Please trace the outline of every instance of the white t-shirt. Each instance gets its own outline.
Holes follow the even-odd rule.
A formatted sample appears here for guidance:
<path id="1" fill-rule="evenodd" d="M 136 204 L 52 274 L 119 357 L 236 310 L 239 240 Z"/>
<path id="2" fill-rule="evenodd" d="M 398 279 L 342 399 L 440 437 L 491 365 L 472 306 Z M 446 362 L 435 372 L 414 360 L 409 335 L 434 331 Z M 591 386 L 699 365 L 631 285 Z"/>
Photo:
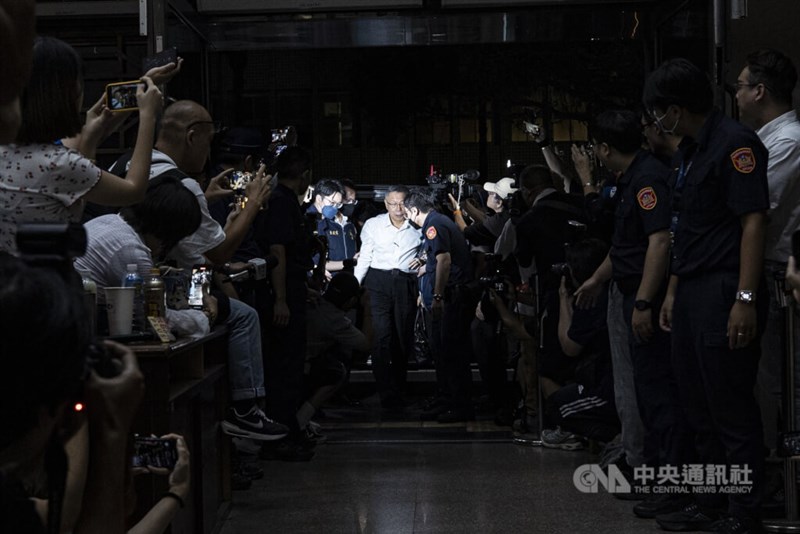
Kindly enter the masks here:
<path id="1" fill-rule="evenodd" d="M 80 199 L 97 184 L 101 175 L 100 169 L 77 151 L 56 144 L 15 145 L 0 145 L 0 250 L 17 254 L 16 239 L 17 224 L 21 222 L 77 222 L 81 218 L 84 204 Z"/>

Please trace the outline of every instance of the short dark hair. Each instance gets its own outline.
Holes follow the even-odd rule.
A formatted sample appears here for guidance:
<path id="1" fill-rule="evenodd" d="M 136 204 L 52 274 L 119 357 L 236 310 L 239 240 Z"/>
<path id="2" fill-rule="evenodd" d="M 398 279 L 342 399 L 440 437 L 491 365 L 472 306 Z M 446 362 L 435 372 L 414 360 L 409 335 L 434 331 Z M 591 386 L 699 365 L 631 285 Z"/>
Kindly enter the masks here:
<path id="1" fill-rule="evenodd" d="M 74 275 L 65 281 L 55 269 L 35 267 L 4 253 L 0 253 L 0 279 L 4 280 L 0 287 L 0 361 L 4 370 L 0 373 L 0 417 L 5 429 L 0 435 L 0 450 L 36 427 L 41 407 L 45 407 L 53 413 L 60 404 L 77 398 L 85 375 L 88 350 L 91 340 L 90 325 L 79 279 Z"/>
<path id="2" fill-rule="evenodd" d="M 400 184 L 396 185 L 390 185 L 386 191 L 386 195 L 393 193 L 400 193 L 404 195 L 404 198 L 410 194 L 410 190 L 407 186 Z"/>
<path id="3" fill-rule="evenodd" d="M 344 191 L 341 183 L 335 180 L 325 179 L 320 181 L 314 185 L 314 196 L 318 195 L 325 197 L 338 193 L 342 194 L 344 197 Z"/>
<path id="4" fill-rule="evenodd" d="M 161 240 L 164 245 L 163 253 L 167 253 L 182 239 L 192 234 L 199 228 L 202 216 L 199 204 L 194 194 L 182 184 L 178 178 L 167 176 L 153 178 L 148 185 L 147 192 L 143 201 L 139 203 L 120 210 L 120 214 L 126 221 L 132 227 L 140 234 L 150 234 Z"/>
<path id="5" fill-rule="evenodd" d="M 691 62 L 683 58 L 677 58 L 665 62 L 657 69 L 649 75 L 645 83 L 643 95 L 643 102 L 647 110 L 660 109 L 664 111 L 671 105 L 682 107 L 693 113 L 705 113 L 711 110 L 713 106 L 713 95 L 711 85 L 707 75 Z"/>
<path id="6" fill-rule="evenodd" d="M 280 153 L 276 159 L 275 165 L 279 180 L 293 180 L 300 179 L 305 172 L 310 170 L 312 161 L 310 152 L 301 146 L 289 146 Z"/>
<path id="7" fill-rule="evenodd" d="M 71 137 L 80 132 L 82 127 L 79 105 L 79 97 L 83 87 L 82 62 L 76 51 L 69 45 L 61 40 L 50 37 L 37 37 L 34 44 L 31 76 L 28 84 L 22 95 L 22 125 L 17 136 L 17 142 L 21 144 L 42 143 L 51 143 L 56 140 Z"/>
<path id="8" fill-rule="evenodd" d="M 324 294 L 324 298 L 336 306 L 340 308 L 349 300 L 354 297 L 358 297 L 360 293 L 361 288 L 357 279 L 352 273 L 346 272 L 340 272 L 333 277 L 328 285 Z"/>
<path id="9" fill-rule="evenodd" d="M 520 187 L 529 191 L 535 189 L 545 187 L 554 187 L 553 172 L 545 165 L 536 164 L 525 167 L 521 172 L 518 180 Z"/>
<path id="10" fill-rule="evenodd" d="M 348 179 L 341 179 L 339 180 L 338 180 L 342 187 L 345 188 L 350 189 L 357 192 L 357 188 L 355 184 L 352 180 Z"/>
<path id="11" fill-rule="evenodd" d="M 772 49 L 762 49 L 751 53 L 747 56 L 746 65 L 749 71 L 749 83 L 765 85 L 779 103 L 792 105 L 792 94 L 797 82 L 797 71 L 790 58 L 779 51 Z"/>
<path id="12" fill-rule="evenodd" d="M 633 111 L 623 110 L 610 110 L 602 113 L 597 116 L 590 127 L 590 136 L 598 143 L 605 143 L 616 150 L 624 154 L 633 154 L 641 148 L 643 140 L 640 118 Z"/>
<path id="13" fill-rule="evenodd" d="M 435 210 L 436 202 L 435 196 L 433 192 L 430 188 L 418 187 L 410 188 L 409 194 L 404 198 L 404 208 L 417 208 L 420 212 L 425 213 Z"/>
<path id="14" fill-rule="evenodd" d="M 581 284 L 591 277 L 596 270 L 603 262 L 607 255 L 609 248 L 607 243 L 599 239 L 592 238 L 582 240 L 570 245 L 566 248 L 565 259 L 577 282 Z"/>

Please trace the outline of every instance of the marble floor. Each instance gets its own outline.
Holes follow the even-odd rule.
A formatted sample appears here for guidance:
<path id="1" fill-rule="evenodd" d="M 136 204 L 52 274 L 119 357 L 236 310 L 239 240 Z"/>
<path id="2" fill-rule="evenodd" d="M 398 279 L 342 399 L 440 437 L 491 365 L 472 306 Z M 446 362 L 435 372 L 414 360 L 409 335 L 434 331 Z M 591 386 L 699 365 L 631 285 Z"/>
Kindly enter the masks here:
<path id="1" fill-rule="evenodd" d="M 634 502 L 617 500 L 602 490 L 599 494 L 583 494 L 575 488 L 572 477 L 578 465 L 597 462 L 597 456 L 585 451 L 570 452 L 514 444 L 509 428 L 496 427 L 488 417 L 469 424 L 442 425 L 423 423 L 413 416 L 387 421 L 329 416 L 322 422 L 329 441 L 318 446 L 316 456 L 309 462 L 260 462 L 266 474 L 248 490 L 234 492 L 232 507 L 220 534 L 267 533 L 461 533 L 609 533 L 630 534 L 660 532 L 653 521 L 638 519 L 630 512 Z M 370 412 L 361 406 L 355 412 Z"/>

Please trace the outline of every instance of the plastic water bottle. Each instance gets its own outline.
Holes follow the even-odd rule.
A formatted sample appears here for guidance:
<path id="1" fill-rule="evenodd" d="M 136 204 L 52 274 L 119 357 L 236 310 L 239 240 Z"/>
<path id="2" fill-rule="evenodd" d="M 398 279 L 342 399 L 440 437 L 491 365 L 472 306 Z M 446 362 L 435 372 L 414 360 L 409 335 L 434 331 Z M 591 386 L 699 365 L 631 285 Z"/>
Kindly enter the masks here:
<path id="1" fill-rule="evenodd" d="M 145 331 L 145 315 L 143 295 L 143 279 L 139 273 L 137 264 L 127 264 L 126 269 L 126 274 L 123 278 L 121 285 L 123 287 L 135 287 L 134 302 L 133 327 L 133 331 Z"/>

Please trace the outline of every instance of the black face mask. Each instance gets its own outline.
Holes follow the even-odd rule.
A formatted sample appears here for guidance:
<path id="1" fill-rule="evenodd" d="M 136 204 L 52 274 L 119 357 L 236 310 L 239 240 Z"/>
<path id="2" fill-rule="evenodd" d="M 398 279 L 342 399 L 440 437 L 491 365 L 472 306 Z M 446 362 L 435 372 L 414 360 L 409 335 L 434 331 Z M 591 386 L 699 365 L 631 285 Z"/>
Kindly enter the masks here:
<path id="1" fill-rule="evenodd" d="M 340 211 L 343 215 L 347 217 L 348 219 L 352 217 L 355 212 L 357 207 L 358 207 L 358 204 L 345 204 L 341 207 Z"/>

